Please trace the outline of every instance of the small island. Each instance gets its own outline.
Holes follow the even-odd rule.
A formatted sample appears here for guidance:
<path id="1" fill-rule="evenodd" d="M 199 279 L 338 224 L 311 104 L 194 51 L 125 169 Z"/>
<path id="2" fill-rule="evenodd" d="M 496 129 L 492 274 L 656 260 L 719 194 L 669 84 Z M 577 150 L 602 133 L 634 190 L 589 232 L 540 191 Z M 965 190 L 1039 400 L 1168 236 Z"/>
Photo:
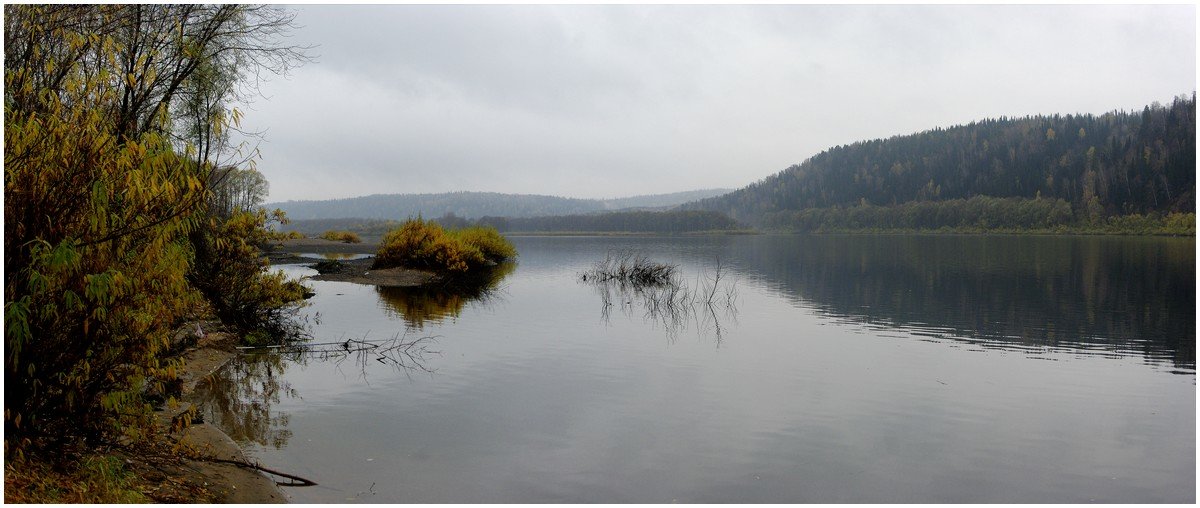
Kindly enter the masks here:
<path id="1" fill-rule="evenodd" d="M 407 221 L 385 234 L 379 244 L 361 243 L 344 243 L 328 239 L 284 239 L 276 243 L 269 256 L 273 264 L 309 262 L 310 258 L 299 257 L 299 252 L 369 254 L 374 256 L 357 259 L 320 261 L 311 266 L 319 272 L 312 280 L 338 281 L 389 287 L 411 287 L 452 282 L 471 278 L 515 258 L 518 254 L 511 243 L 493 228 L 484 226 L 448 229 L 435 222 L 418 217 Z"/>

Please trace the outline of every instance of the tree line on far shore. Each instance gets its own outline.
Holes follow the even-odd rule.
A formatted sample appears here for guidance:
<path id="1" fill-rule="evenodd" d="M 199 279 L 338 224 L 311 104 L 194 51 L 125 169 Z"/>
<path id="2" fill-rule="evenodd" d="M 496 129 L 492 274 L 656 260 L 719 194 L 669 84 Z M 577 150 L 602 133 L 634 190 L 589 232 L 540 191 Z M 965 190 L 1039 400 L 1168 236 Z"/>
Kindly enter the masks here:
<path id="1" fill-rule="evenodd" d="M 493 215 L 467 219 L 450 212 L 437 220 L 452 228 L 483 223 L 504 232 L 676 233 L 737 230 L 752 227 L 768 230 L 810 232 L 918 231 L 923 232 L 1014 232 L 1119 234 L 1194 235 L 1196 166 L 1195 93 L 1175 98 L 1169 105 L 1152 104 L 1137 112 L 1112 112 L 1101 115 L 1061 115 L 990 119 L 960 126 L 834 147 L 777 174 L 733 192 L 686 203 L 668 211 L 635 211 L 552 214 L 523 213 L 500 217 Z M 289 228 L 313 235 L 328 229 L 348 229 L 376 239 L 398 222 L 365 218 L 297 221 Z M 379 209 L 376 214 L 394 214 L 395 210 Z"/>
<path id="2" fill-rule="evenodd" d="M 1151 223 L 1173 214 L 1194 215 L 1196 174 L 1195 93 L 1179 97 L 1166 106 L 1156 103 L 1134 112 L 1117 111 L 1099 115 L 1062 115 L 991 119 L 966 125 L 833 147 L 793 167 L 731 193 L 683 205 L 683 209 L 719 211 L 755 226 L 806 231 L 873 228 L 951 228 L 972 225 L 988 228 L 1003 221 L 1013 228 L 1063 227 L 1082 232 L 1096 229 L 1119 217 L 1139 217 Z M 1063 215 L 1063 202 L 1069 208 L 1070 216 Z M 1042 212 L 1038 220 L 1028 217 Z"/>
<path id="3" fill-rule="evenodd" d="M 487 216 L 476 219 L 461 217 L 451 213 L 429 220 L 449 229 L 459 229 L 477 226 L 491 227 L 502 233 L 650 233 L 671 234 L 744 230 L 743 226 L 722 213 L 706 211 L 638 211 L 520 218 Z M 367 239 L 378 239 L 391 230 L 401 225 L 404 221 L 354 218 L 335 219 L 292 220 L 280 229 L 285 232 L 295 231 L 310 237 L 316 237 L 329 230 L 351 231 Z"/>

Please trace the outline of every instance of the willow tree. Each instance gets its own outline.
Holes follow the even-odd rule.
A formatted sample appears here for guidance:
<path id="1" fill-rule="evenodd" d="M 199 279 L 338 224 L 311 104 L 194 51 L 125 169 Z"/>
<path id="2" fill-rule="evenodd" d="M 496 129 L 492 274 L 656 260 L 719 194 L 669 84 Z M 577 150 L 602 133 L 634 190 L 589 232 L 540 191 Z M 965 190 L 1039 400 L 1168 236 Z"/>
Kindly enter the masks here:
<path id="1" fill-rule="evenodd" d="M 5 59 L 5 427 L 6 453 L 100 434 L 106 431 L 140 429 L 124 420 L 145 418 L 144 388 L 172 377 L 177 366 L 162 360 L 171 328 L 201 301 L 186 277 L 194 255 L 189 237 L 205 223 L 212 164 L 199 157 L 204 148 L 178 127 L 177 112 L 188 99 L 206 93 L 215 105 L 235 92 L 234 83 L 255 80 L 262 72 L 281 72 L 303 58 L 302 49 L 279 44 L 293 17 L 279 8 L 235 5 L 5 5 Z M 231 80 L 205 90 L 197 86 L 198 71 L 219 66 Z M 232 124 L 236 115 L 226 112 L 206 116 L 198 126 L 217 133 Z"/>

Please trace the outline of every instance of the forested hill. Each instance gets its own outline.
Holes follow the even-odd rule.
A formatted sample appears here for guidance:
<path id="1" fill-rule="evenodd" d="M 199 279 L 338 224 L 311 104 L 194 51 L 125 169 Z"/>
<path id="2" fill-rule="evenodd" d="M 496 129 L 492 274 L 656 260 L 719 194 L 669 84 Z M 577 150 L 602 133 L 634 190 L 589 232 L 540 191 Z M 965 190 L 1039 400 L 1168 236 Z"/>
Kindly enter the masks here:
<path id="1" fill-rule="evenodd" d="M 631 208 L 664 208 L 695 200 L 728 192 L 728 189 L 708 189 L 667 194 L 649 195 L 605 200 L 568 198 L 544 195 L 510 194 L 483 192 L 462 192 L 431 194 L 381 194 L 351 198 L 317 201 L 292 201 L 266 204 L 267 209 L 278 208 L 284 210 L 289 218 L 298 220 L 343 218 L 384 219 L 400 220 L 415 216 L 438 217 L 449 213 L 460 217 L 477 218 L 486 216 L 518 218 L 544 216 L 581 214 Z"/>
<path id="2" fill-rule="evenodd" d="M 1195 92 L 1190 98 L 1181 96 L 1165 107 L 1156 103 L 1136 112 L 1114 112 L 1101 115 L 1062 115 L 984 120 L 966 125 L 834 147 L 777 174 L 734 192 L 685 205 L 681 208 L 721 211 L 742 222 L 783 228 L 825 213 L 823 221 L 849 208 L 876 210 L 902 204 L 907 210 L 945 212 L 947 203 L 979 202 L 981 197 L 1035 199 L 1069 207 L 1073 215 L 1105 218 L 1120 215 L 1195 211 L 1196 147 Z M 1027 201 L 1005 200 L 1018 208 Z"/>

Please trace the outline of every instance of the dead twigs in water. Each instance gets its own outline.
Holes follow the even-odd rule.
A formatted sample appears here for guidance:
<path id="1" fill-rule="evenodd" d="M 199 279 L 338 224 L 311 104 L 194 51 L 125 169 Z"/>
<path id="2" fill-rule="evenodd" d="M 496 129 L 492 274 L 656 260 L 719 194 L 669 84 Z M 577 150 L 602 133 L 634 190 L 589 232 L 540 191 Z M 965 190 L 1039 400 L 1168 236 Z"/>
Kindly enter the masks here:
<path id="1" fill-rule="evenodd" d="M 633 286 L 659 286 L 668 285 L 675 281 L 677 270 L 675 265 L 651 262 L 642 255 L 627 251 L 613 253 L 611 251 L 605 259 L 597 263 L 592 270 L 581 275 L 581 280 L 594 283 L 615 282 L 621 284 Z"/>
<path id="2" fill-rule="evenodd" d="M 719 346 L 722 339 L 721 313 L 728 318 L 736 319 L 736 303 L 738 292 L 735 279 L 731 277 L 726 266 L 718 259 L 712 273 L 705 272 L 698 275 L 694 286 L 690 287 L 681 280 L 678 268 L 674 265 L 652 262 L 639 254 L 622 252 L 611 253 L 591 270 L 580 274 L 580 281 L 595 286 L 602 299 L 601 317 L 608 322 L 615 300 L 624 313 L 632 311 L 635 300 L 644 308 L 646 320 L 660 324 L 672 339 L 691 322 L 695 321 L 698 329 L 713 331 Z"/>
<path id="3" fill-rule="evenodd" d="M 436 336 L 409 337 L 399 333 L 388 340 L 346 339 L 334 342 L 308 343 L 296 343 L 276 346 L 256 347 L 239 347 L 238 350 L 267 350 L 284 354 L 313 357 L 322 360 L 334 360 L 339 363 L 350 357 L 354 357 L 357 365 L 365 371 L 367 364 L 372 361 L 392 366 L 405 372 L 418 371 L 431 373 L 435 371 L 426 365 L 426 358 L 431 355 L 441 355 L 440 351 L 434 350 L 430 347 L 438 340 Z"/>

